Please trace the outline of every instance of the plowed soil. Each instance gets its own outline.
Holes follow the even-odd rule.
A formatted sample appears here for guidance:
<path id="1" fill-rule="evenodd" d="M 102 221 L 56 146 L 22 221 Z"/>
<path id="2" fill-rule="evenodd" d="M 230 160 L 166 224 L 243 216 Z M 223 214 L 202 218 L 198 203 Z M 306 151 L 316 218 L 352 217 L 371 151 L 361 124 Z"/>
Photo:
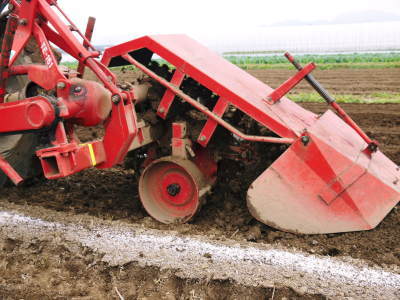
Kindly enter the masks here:
<path id="1" fill-rule="evenodd" d="M 212 240 L 230 239 L 257 243 L 274 244 L 296 248 L 310 253 L 331 256 L 349 256 L 366 260 L 379 265 L 400 265 L 400 210 L 398 204 L 376 229 L 364 232 L 306 236 L 281 232 L 255 221 L 247 211 L 244 195 L 246 188 L 241 181 L 239 172 L 237 179 L 230 182 L 219 182 L 200 213 L 191 223 L 182 225 L 163 225 L 150 218 L 141 206 L 137 191 L 137 177 L 133 171 L 122 167 L 106 170 L 88 170 L 67 178 L 54 181 L 35 179 L 18 188 L 10 187 L 4 189 L 1 201 L 10 202 L 17 205 L 42 207 L 58 211 L 76 214 L 87 214 L 96 218 L 139 224 L 146 228 L 153 228 L 167 231 L 174 230 L 184 234 L 200 234 Z M 57 247 L 51 242 L 40 251 L 30 254 L 22 248 L 23 241 L 10 241 L 3 236 L 3 249 L 0 253 L 0 262 L 10 264 L 9 278 L 5 278 L 8 272 L 0 272 L 3 278 L 0 282 L 0 298 L 11 299 L 19 299 L 31 295 L 35 298 L 53 298 L 48 289 L 41 291 L 45 284 L 37 279 L 33 285 L 21 284 L 16 291 L 12 287 L 12 282 L 23 273 L 29 275 L 44 272 L 41 268 L 59 272 L 71 284 L 66 286 L 53 283 L 57 298 L 93 299 L 84 297 L 91 293 L 85 293 L 86 282 L 91 282 L 91 277 L 96 278 L 95 289 L 100 289 L 98 296 L 102 298 L 116 298 L 117 294 L 110 283 L 118 280 L 123 283 L 135 282 L 135 292 L 131 298 L 152 299 L 179 299 L 193 298 L 191 294 L 201 291 L 204 299 L 214 299 L 218 298 L 257 299 L 271 297 L 273 290 L 257 289 L 250 289 L 227 282 L 212 282 L 206 285 L 177 278 L 167 270 L 159 270 L 152 268 L 146 268 L 145 272 L 133 263 L 123 267 L 123 271 L 98 264 L 92 271 L 86 268 L 91 262 L 85 260 L 86 254 L 81 253 L 84 249 L 74 252 Z M 367 104 L 346 104 L 342 106 L 366 132 L 379 141 L 383 152 L 397 164 L 400 164 L 400 105 L 392 104 L 383 105 Z M 400 75 L 398 69 L 372 70 L 348 70 L 317 71 L 316 75 L 326 87 L 334 93 L 347 94 L 383 92 L 400 93 Z M 277 86 L 289 77 L 292 72 L 283 70 L 261 71 L 249 71 L 262 80 L 268 81 L 271 86 Z M 320 112 L 326 110 L 326 104 L 302 104 L 311 111 Z M 284 289 L 277 291 L 278 298 L 299 297 L 296 293 Z M 51 262 L 43 267 L 38 260 L 45 257 Z M 162 285 L 155 285 L 153 278 L 165 278 Z M 309 91 L 308 87 L 300 85 L 299 91 Z M 17 268 L 24 268 L 24 272 L 20 272 Z M 76 294 L 66 292 L 75 290 Z M 169 292 L 172 296 L 165 298 Z"/>
<path id="2" fill-rule="evenodd" d="M 313 71 L 313 75 L 321 82 L 323 86 L 333 94 L 368 95 L 383 92 L 387 93 L 400 94 L 400 68 L 388 68 L 386 69 L 347 69 L 325 70 L 318 70 Z M 276 88 L 284 82 L 290 77 L 294 75 L 295 71 L 293 70 L 281 70 L 276 69 L 272 70 L 250 70 L 249 73 L 258 78 L 272 87 Z M 296 87 L 295 92 L 300 93 L 315 92 L 306 81 L 303 81 Z"/>

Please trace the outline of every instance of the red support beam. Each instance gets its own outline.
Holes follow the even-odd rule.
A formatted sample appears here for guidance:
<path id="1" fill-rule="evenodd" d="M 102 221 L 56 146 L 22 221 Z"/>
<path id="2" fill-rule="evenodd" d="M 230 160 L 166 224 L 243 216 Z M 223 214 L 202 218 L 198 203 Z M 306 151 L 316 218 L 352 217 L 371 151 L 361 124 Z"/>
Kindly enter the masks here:
<path id="1" fill-rule="evenodd" d="M 265 100 L 270 104 L 273 104 L 277 102 L 291 90 L 303 79 L 312 71 L 316 68 L 315 64 L 314 63 L 310 63 L 303 68 L 303 69 L 298 72 L 292 77 L 290 78 L 280 86 L 267 96 Z"/>
<path id="2" fill-rule="evenodd" d="M 93 34 L 96 18 L 92 17 L 89 17 L 86 29 L 85 36 L 88 41 L 91 41 Z M 79 72 L 79 77 L 82 78 L 83 78 L 85 69 L 85 64 L 81 61 L 80 60 L 77 70 L 78 74 Z M 89 49 L 90 45 L 85 39 L 83 46 L 87 49 Z"/>
<path id="3" fill-rule="evenodd" d="M 214 133 L 216 128 L 219 124 L 214 120 L 210 118 L 209 117 L 199 136 L 197 140 L 198 143 L 204 147 L 206 147 Z M 229 104 L 225 99 L 221 98 L 220 98 L 215 105 L 213 109 L 213 113 L 220 117 L 222 117 L 226 110 Z"/>
<path id="4" fill-rule="evenodd" d="M 167 89 L 160 103 L 158 108 L 157 113 L 161 118 L 165 119 L 175 97 L 175 93 L 171 90 Z M 179 88 L 184 78 L 185 74 L 177 69 L 176 69 L 173 76 L 171 80 L 171 84 Z"/>

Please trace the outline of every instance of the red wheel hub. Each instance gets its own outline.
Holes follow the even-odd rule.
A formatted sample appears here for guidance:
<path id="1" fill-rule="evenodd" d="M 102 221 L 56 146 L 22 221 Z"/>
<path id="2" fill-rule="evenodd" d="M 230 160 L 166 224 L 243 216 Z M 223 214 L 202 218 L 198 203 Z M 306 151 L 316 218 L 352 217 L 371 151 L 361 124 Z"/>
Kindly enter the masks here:
<path id="1" fill-rule="evenodd" d="M 139 183 L 139 192 L 142 203 L 147 212 L 154 218 L 164 223 L 183 223 L 191 219 L 196 213 L 200 206 L 200 199 L 199 195 L 201 190 L 205 185 L 204 176 L 196 165 L 192 161 L 171 157 L 167 157 L 154 162 L 146 168 L 141 177 Z"/>
<path id="2" fill-rule="evenodd" d="M 160 192 L 159 190 L 160 199 L 170 205 L 178 206 L 182 206 L 188 204 L 191 200 L 196 191 L 196 187 L 193 181 L 183 169 L 173 167 L 172 169 L 168 170 L 164 174 L 160 181 Z"/>

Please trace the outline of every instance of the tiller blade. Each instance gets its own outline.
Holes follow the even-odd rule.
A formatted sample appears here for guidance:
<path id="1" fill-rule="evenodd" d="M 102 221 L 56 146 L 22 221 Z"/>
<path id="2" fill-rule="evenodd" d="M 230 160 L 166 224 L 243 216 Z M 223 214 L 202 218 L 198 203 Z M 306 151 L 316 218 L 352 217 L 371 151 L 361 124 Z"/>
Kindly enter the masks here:
<path id="1" fill-rule="evenodd" d="M 309 234 L 342 232 L 368 230 L 376 227 L 389 212 L 400 201 L 400 168 L 379 151 L 374 152 L 364 151 L 369 146 L 353 129 L 331 111 L 327 110 L 312 127 L 298 140 L 272 165 L 253 182 L 248 191 L 248 206 L 253 216 L 260 221 L 271 226 L 285 231 Z"/>

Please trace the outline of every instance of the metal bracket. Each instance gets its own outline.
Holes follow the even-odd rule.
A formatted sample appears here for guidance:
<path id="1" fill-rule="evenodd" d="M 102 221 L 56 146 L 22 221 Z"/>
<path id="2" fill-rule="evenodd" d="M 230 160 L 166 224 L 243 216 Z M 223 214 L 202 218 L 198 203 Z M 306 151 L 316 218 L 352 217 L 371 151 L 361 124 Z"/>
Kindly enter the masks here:
<path id="1" fill-rule="evenodd" d="M 204 147 L 206 147 L 214 133 L 216 128 L 218 124 L 214 119 L 208 118 L 206 123 L 198 137 L 197 142 Z M 226 110 L 229 104 L 225 99 L 221 98 L 220 98 L 215 105 L 213 109 L 213 113 L 218 116 L 222 117 Z"/>
<path id="2" fill-rule="evenodd" d="M 303 68 L 272 92 L 264 99 L 267 103 L 271 104 L 275 104 L 277 102 L 291 90 L 302 80 L 312 71 L 317 67 L 314 63 L 310 63 Z"/>
<path id="3" fill-rule="evenodd" d="M 188 153 L 189 154 L 191 158 L 195 156 L 195 154 L 191 147 L 191 143 L 190 139 L 187 138 L 186 122 L 177 122 L 172 124 L 172 156 L 175 157 L 179 157 L 185 159 L 189 158 L 188 157 Z"/>
<path id="4" fill-rule="evenodd" d="M 174 92 L 168 89 L 165 92 L 163 97 L 158 107 L 157 113 L 161 118 L 165 119 L 175 97 L 175 93 Z M 171 80 L 171 84 L 179 88 L 179 87 L 183 81 L 185 74 L 177 69 L 176 69 L 173 76 Z"/>

